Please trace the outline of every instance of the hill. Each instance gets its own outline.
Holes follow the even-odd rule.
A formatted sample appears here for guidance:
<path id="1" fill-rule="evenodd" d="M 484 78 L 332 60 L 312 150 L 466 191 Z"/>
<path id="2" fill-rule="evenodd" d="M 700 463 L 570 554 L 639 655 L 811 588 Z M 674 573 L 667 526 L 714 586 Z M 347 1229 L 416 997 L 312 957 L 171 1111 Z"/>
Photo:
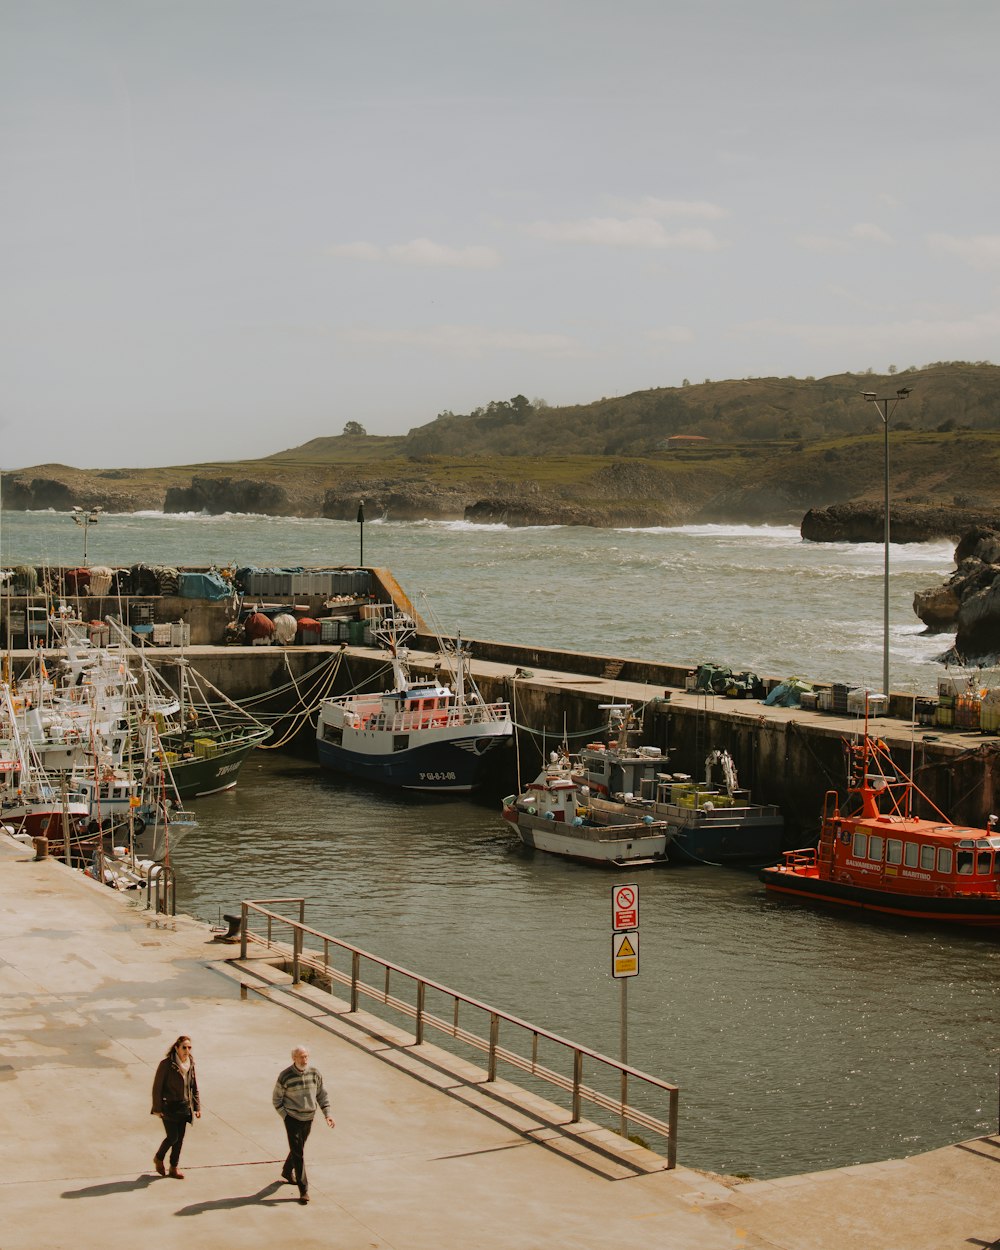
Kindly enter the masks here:
<path id="1" fill-rule="evenodd" d="M 464 414 L 448 412 L 402 436 L 380 437 L 357 432 L 322 437 L 259 460 L 148 469 L 79 470 L 52 464 L 2 474 L 3 507 L 17 509 L 103 505 L 108 510 L 247 512 L 353 519 L 362 498 L 369 516 L 455 518 L 531 523 L 670 525 L 696 521 L 766 521 L 798 523 L 806 511 L 835 504 L 879 502 L 883 487 L 883 405 L 865 402 L 862 391 L 889 398 L 892 498 L 900 506 L 990 510 L 1000 506 L 1000 367 L 957 362 L 881 375 L 844 374 L 822 379 L 742 379 L 656 389 L 560 409 L 519 395 Z M 668 442 L 677 435 L 694 435 L 703 440 L 680 446 Z M 896 392 L 905 388 L 911 392 L 897 404 Z"/>

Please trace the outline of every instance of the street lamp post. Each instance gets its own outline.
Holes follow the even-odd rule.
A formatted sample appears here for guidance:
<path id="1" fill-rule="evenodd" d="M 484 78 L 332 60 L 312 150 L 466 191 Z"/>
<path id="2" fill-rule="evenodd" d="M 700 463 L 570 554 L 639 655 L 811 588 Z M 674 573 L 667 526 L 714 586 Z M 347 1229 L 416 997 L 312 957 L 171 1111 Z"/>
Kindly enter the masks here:
<path id="1" fill-rule="evenodd" d="M 100 505 L 95 505 L 89 509 L 85 509 L 78 506 L 74 506 L 71 514 L 75 523 L 83 528 L 84 533 L 83 550 L 83 566 L 88 568 L 87 557 L 87 542 L 89 526 L 97 523 L 102 509 Z"/>
<path id="2" fill-rule="evenodd" d="M 911 389 L 905 387 L 897 390 L 895 398 L 887 397 L 879 397 L 873 392 L 863 392 L 863 398 L 868 402 L 874 403 L 884 425 L 884 576 L 883 599 L 883 693 L 888 701 L 889 693 L 889 576 L 890 554 L 890 489 L 889 466 L 889 420 L 898 403 L 909 395 Z"/>

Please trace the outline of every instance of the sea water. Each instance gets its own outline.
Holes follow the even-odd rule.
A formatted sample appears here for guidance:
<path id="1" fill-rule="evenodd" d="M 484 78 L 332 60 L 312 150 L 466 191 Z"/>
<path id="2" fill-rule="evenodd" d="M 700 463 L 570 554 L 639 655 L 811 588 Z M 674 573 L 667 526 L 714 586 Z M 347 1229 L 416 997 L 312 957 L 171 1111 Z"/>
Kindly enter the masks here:
<path id="1" fill-rule="evenodd" d="M 1000 945 L 988 936 L 870 921 L 770 900 L 752 874 L 705 867 L 608 872 L 525 851 L 492 805 L 389 794 L 321 774 L 313 762 L 259 751 L 246 763 L 236 790 L 197 801 L 199 827 L 175 852 L 180 907 L 213 923 L 247 897 L 305 896 L 307 923 L 594 1049 L 618 1054 L 620 996 L 611 974 L 611 884 L 632 879 L 640 886 L 641 972 L 628 986 L 629 1062 L 680 1087 L 679 1159 L 687 1165 L 765 1177 L 907 1154 L 996 1130 Z M 422 609 L 420 591 L 448 633 L 689 664 L 710 660 L 763 674 L 881 684 L 882 548 L 805 544 L 786 527 L 689 527 L 673 530 L 512 529 L 441 523 L 364 525 L 318 520 L 140 516 L 103 518 L 88 534 L 89 562 L 280 566 L 362 563 L 389 567 Z M 951 640 L 924 636 L 910 606 L 914 590 L 940 582 L 953 568 L 949 543 L 891 548 L 892 671 L 894 688 L 933 693 L 940 669 L 933 659 Z M 0 551 L 6 563 L 80 564 L 83 537 L 65 514 L 4 514 Z"/>

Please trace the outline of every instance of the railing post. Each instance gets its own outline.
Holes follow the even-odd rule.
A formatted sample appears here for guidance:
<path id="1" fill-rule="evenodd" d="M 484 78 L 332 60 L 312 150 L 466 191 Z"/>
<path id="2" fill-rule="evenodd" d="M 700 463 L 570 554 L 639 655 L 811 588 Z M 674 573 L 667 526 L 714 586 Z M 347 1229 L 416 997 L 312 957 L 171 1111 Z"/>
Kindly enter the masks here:
<path id="1" fill-rule="evenodd" d="M 241 902 L 241 926 L 240 957 L 241 961 L 246 961 L 248 953 L 248 913 L 249 911 L 247 901 Z"/>
<path id="2" fill-rule="evenodd" d="M 293 979 L 293 986 L 297 987 L 300 983 L 300 959 L 302 951 L 303 934 L 301 928 L 296 926 L 293 931 L 293 967 L 292 971 Z"/>
<path id="3" fill-rule="evenodd" d="M 419 1046 L 423 1042 L 425 991 L 426 987 L 424 982 L 420 980 L 417 985 L 416 1027 L 415 1030 L 415 1044 Z"/>
<path id="4" fill-rule="evenodd" d="M 490 1012 L 490 1033 L 488 1057 L 488 1082 L 496 1081 L 497 1059 L 497 1052 L 499 1033 L 499 1015 L 495 1012 Z"/>
<path id="5" fill-rule="evenodd" d="M 359 1002 L 360 954 L 356 949 L 352 953 L 351 989 L 350 1010 L 353 1013 L 357 1013 Z"/>
<path id="6" fill-rule="evenodd" d="M 678 1095 L 678 1091 L 676 1088 L 669 1091 L 668 1133 L 668 1150 L 667 1155 L 669 1169 L 676 1168 L 677 1158 Z"/>
<path id="7" fill-rule="evenodd" d="M 582 1052 L 578 1049 L 574 1049 L 572 1105 L 572 1122 L 579 1122 L 581 1118 L 581 1096 L 582 1074 Z"/>

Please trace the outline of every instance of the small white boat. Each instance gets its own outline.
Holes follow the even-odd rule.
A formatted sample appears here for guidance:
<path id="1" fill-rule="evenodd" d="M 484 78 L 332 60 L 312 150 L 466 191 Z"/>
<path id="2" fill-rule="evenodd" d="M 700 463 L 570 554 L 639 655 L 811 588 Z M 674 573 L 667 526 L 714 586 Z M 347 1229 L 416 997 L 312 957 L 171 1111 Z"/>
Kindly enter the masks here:
<path id="1" fill-rule="evenodd" d="M 614 867 L 666 864 L 671 832 L 667 823 L 647 814 L 637 816 L 618 805 L 593 796 L 589 788 L 573 778 L 563 762 L 556 759 L 521 794 L 509 796 L 503 803 L 503 818 L 516 828 L 525 846 L 578 861 Z"/>

